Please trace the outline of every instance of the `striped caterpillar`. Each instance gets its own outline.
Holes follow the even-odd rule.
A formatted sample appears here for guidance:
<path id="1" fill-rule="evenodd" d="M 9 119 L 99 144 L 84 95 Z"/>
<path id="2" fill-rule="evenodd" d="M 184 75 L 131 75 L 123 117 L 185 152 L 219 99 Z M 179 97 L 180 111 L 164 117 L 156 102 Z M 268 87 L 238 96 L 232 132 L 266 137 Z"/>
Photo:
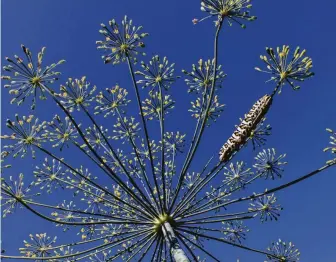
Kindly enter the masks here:
<path id="1" fill-rule="evenodd" d="M 265 115 L 269 109 L 272 103 L 272 97 L 268 95 L 265 95 L 261 98 L 254 104 L 249 112 L 242 121 L 239 126 L 236 127 L 236 129 L 232 135 L 222 147 L 219 154 L 221 162 L 226 162 L 229 160 L 233 153 L 237 151 L 241 146 L 245 144 L 251 133 L 256 127 L 257 125 L 262 119 Z"/>

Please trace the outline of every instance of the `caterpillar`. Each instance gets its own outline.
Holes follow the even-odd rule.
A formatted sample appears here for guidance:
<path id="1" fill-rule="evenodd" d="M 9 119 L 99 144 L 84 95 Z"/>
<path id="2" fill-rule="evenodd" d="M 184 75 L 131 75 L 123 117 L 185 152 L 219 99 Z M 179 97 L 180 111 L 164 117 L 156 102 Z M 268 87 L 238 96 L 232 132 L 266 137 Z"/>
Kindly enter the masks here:
<path id="1" fill-rule="evenodd" d="M 257 125 L 263 118 L 266 114 L 270 107 L 273 99 L 272 96 L 265 95 L 257 101 L 252 107 L 250 111 L 246 114 L 244 119 L 241 122 L 239 126 L 236 126 L 236 129 L 231 136 L 227 141 L 221 148 L 219 153 L 221 162 L 227 162 L 231 157 L 234 152 L 238 151 L 241 146 L 245 144 L 251 134 L 251 132 L 255 129 Z"/>

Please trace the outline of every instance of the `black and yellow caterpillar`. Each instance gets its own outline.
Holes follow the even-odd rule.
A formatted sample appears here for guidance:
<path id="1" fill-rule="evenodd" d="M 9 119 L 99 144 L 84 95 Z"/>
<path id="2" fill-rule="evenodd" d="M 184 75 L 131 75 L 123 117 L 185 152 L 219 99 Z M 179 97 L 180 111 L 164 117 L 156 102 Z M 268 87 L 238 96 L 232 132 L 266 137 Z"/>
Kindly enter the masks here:
<path id="1" fill-rule="evenodd" d="M 235 131 L 227 141 L 222 147 L 219 154 L 220 156 L 220 161 L 227 162 L 231 157 L 234 152 L 238 151 L 240 147 L 244 145 L 253 131 L 266 114 L 270 107 L 272 103 L 273 98 L 269 95 L 265 95 L 257 101 L 252 107 L 251 109 L 242 121 L 239 126 L 237 126 Z"/>

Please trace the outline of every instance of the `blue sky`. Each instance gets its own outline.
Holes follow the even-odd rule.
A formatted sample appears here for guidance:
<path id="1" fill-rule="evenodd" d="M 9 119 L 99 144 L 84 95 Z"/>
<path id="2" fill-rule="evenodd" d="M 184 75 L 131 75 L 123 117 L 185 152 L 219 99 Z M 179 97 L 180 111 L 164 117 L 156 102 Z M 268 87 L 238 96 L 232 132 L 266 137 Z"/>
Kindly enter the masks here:
<path id="1" fill-rule="evenodd" d="M 258 18 L 244 30 L 235 25 L 231 27 L 225 26 L 220 38 L 219 62 L 228 75 L 219 94 L 226 107 L 219 121 L 207 130 L 195 162 L 200 162 L 215 154 L 234 129 L 235 125 L 257 99 L 273 89 L 273 85 L 264 83 L 268 76 L 257 72 L 252 68 L 262 65 L 258 55 L 265 53 L 265 46 L 275 47 L 285 44 L 294 48 L 298 46 L 307 49 L 307 54 L 313 58 L 315 77 L 303 83 L 300 91 L 295 92 L 286 86 L 281 95 L 277 97 L 267 119 L 274 129 L 267 146 L 276 148 L 279 153 L 287 153 L 289 163 L 282 181 L 289 181 L 321 166 L 330 156 L 322 151 L 329 141 L 325 128 L 336 129 L 335 106 L 336 89 L 334 48 L 336 44 L 334 13 L 336 3 L 330 0 L 322 8 L 314 0 L 285 0 L 279 1 L 259 0 L 254 3 L 252 11 Z M 176 63 L 176 72 L 180 75 L 181 69 L 188 69 L 201 58 L 208 59 L 212 54 L 214 28 L 210 19 L 195 26 L 190 20 L 205 15 L 199 10 L 200 2 L 191 0 L 145 1 L 72 0 L 44 1 L 2 0 L 2 58 L 21 53 L 20 44 L 24 44 L 36 54 L 43 46 L 47 47 L 44 62 L 49 63 L 64 59 L 68 62 L 58 69 L 63 73 L 59 83 L 64 83 L 66 78 L 86 75 L 88 80 L 102 90 L 117 83 L 126 88 L 132 89 L 126 65 L 104 65 L 94 43 L 101 38 L 98 32 L 100 23 L 115 18 L 120 21 L 125 14 L 134 20 L 135 25 L 144 25 L 144 31 L 151 34 L 146 41 L 147 59 L 156 54 L 167 56 L 170 61 Z M 284 208 L 279 222 L 264 223 L 254 222 L 250 225 L 251 231 L 246 244 L 263 249 L 272 241 L 280 238 L 286 241 L 292 241 L 301 251 L 301 262 L 331 262 L 336 260 L 335 239 L 336 230 L 332 222 L 336 214 L 334 187 L 336 182 L 335 169 L 331 169 L 317 176 L 276 195 Z M 50 227 L 48 223 L 35 218 L 21 209 L 15 214 L 10 216 L 2 222 L 2 235 L 3 247 L 9 254 L 13 254 L 30 233 L 46 232 L 59 236 L 59 244 L 70 237 L 76 239 L 75 230 L 64 235 L 59 228 Z M 171 90 L 176 102 L 175 112 L 167 120 L 168 129 L 182 131 L 191 136 L 194 122 L 187 111 L 192 98 L 187 94 L 187 86 L 180 79 Z M 263 261 L 264 257 L 219 244 L 214 244 L 208 249 L 225 261 L 256 262 Z M 27 114 L 28 106 L 10 106 L 7 91 L 2 88 L 2 120 L 13 117 L 15 113 Z M 22 172 L 28 177 L 32 175 L 31 170 L 37 163 L 28 158 L 13 163 L 12 175 Z M 36 113 L 41 119 L 50 119 L 59 110 L 51 103 L 38 101 Z M 280 184 L 280 181 L 262 181 L 251 190 L 261 190 Z M 252 164 L 254 156 L 249 146 L 239 157 Z M 65 151 L 64 155 L 75 162 L 82 163 L 73 154 Z"/>

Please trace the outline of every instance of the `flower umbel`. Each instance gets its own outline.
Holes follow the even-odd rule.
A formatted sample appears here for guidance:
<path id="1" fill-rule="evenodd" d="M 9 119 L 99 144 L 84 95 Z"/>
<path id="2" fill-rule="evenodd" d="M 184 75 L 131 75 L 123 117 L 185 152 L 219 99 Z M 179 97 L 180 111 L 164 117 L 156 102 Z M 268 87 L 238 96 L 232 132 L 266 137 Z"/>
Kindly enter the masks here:
<path id="1" fill-rule="evenodd" d="M 261 151 L 255 158 L 256 162 L 252 167 L 256 168 L 258 173 L 266 179 L 270 178 L 274 180 L 276 176 L 280 178 L 282 177 L 282 172 L 285 170 L 281 167 L 286 164 L 288 163 L 280 161 L 284 158 L 285 158 L 286 154 L 280 155 L 276 158 L 276 152 L 274 148 L 270 149 L 269 149 Z"/>
<path id="2" fill-rule="evenodd" d="M 94 148 L 96 150 L 100 149 L 102 146 L 105 150 L 106 146 L 106 143 L 104 138 L 101 133 L 101 132 L 106 136 L 107 133 L 108 135 L 108 130 L 103 128 L 102 126 L 99 127 L 100 131 L 98 129 L 95 124 L 93 127 L 90 127 L 86 128 L 86 138 L 89 143 L 93 149 Z"/>
<path id="3" fill-rule="evenodd" d="M 247 27 L 241 21 L 245 20 L 248 21 L 252 21 L 256 20 L 256 16 L 251 16 L 249 9 L 252 7 L 251 0 L 201 0 L 201 10 L 210 14 L 206 17 L 200 20 L 193 20 L 194 24 L 199 22 L 210 17 L 217 17 L 216 24 L 217 25 L 222 21 L 226 19 L 231 27 L 232 23 L 237 23 L 243 28 Z"/>
<path id="4" fill-rule="evenodd" d="M 167 90 L 168 90 L 178 77 L 174 77 L 174 63 L 169 64 L 168 60 L 165 56 L 161 62 L 160 56 L 156 55 L 149 62 L 149 64 L 145 64 L 144 62 L 141 62 L 141 65 L 144 71 L 145 72 L 137 71 L 136 74 L 140 75 L 145 78 L 137 81 L 138 84 L 142 84 L 146 87 L 150 87 L 153 88 L 159 85 Z"/>
<path id="5" fill-rule="evenodd" d="M 31 233 L 29 236 L 31 241 L 29 242 L 25 240 L 24 241 L 24 248 L 20 248 L 20 253 L 24 254 L 27 257 L 47 257 L 52 255 L 52 248 L 53 244 L 55 244 L 57 237 L 51 238 L 45 233 L 40 233 L 42 234 L 36 234 L 34 237 Z"/>
<path id="6" fill-rule="evenodd" d="M 42 68 L 42 60 L 46 49 L 44 46 L 37 56 L 37 62 L 34 62 L 33 60 L 31 51 L 23 45 L 21 45 L 22 48 L 27 60 L 26 63 L 23 59 L 16 55 L 14 55 L 16 62 L 6 56 L 6 60 L 11 64 L 3 67 L 4 70 L 13 74 L 13 76 L 1 76 L 1 79 L 10 81 L 10 84 L 5 85 L 5 87 L 10 89 L 9 93 L 16 96 L 11 100 L 11 104 L 15 102 L 19 105 L 24 102 L 27 97 L 31 95 L 34 95 L 31 108 L 34 109 L 36 104 L 36 98 L 40 90 L 40 99 L 46 99 L 45 92 L 46 91 L 45 86 L 53 83 L 59 78 L 60 72 L 53 71 L 55 67 L 65 62 L 65 60 L 61 60 L 58 62 L 44 68 Z"/>
<path id="7" fill-rule="evenodd" d="M 65 174 L 65 170 L 63 170 L 61 163 L 57 161 L 54 158 L 50 163 L 46 157 L 41 167 L 36 166 L 36 170 L 32 172 L 36 178 L 36 182 L 35 180 L 34 185 L 39 186 L 42 191 L 45 187 L 48 193 L 51 193 L 53 188 L 59 188 L 57 187 L 63 188 L 65 187 L 64 183 L 58 179 L 64 179 Z"/>
<path id="8" fill-rule="evenodd" d="M 183 187 L 185 187 L 189 189 L 191 189 L 196 182 L 200 178 L 200 174 L 195 172 L 191 172 L 193 173 L 187 173 L 187 174 L 184 179 L 183 183 Z"/>
<path id="9" fill-rule="evenodd" d="M 245 227 L 241 221 L 235 221 L 231 222 L 222 222 L 224 226 L 223 227 L 223 232 L 225 237 L 228 241 L 241 244 L 241 241 L 246 239 L 246 233 L 249 232 L 249 228 L 248 230 L 246 226 Z"/>
<path id="10" fill-rule="evenodd" d="M 271 132 L 272 128 L 269 124 L 265 125 L 265 122 L 266 118 L 263 118 L 257 125 L 256 127 L 251 133 L 249 137 L 249 138 L 252 142 L 253 148 L 254 151 L 256 148 L 256 147 L 260 147 L 266 144 L 266 138 L 264 137 L 271 135 Z"/>
<path id="11" fill-rule="evenodd" d="M 1 184 L 2 189 L 1 196 L 1 208 L 3 213 L 3 217 L 5 217 L 9 214 L 13 213 L 18 207 L 21 207 L 21 202 L 17 199 L 24 200 L 30 200 L 32 196 L 37 196 L 40 194 L 28 194 L 30 193 L 32 184 L 31 183 L 28 187 L 24 186 L 24 175 L 21 173 L 18 180 L 16 180 L 11 176 L 10 175 L 9 180 L 7 183 L 5 179 L 2 179 Z"/>
<path id="12" fill-rule="evenodd" d="M 268 252 L 269 250 L 275 257 L 268 256 L 268 261 L 271 262 L 294 262 L 299 261 L 300 255 L 300 253 L 298 249 L 291 242 L 287 243 L 279 239 L 279 241 L 275 242 L 273 242 L 271 247 L 268 248 Z"/>
<path id="13" fill-rule="evenodd" d="M 168 153 L 172 152 L 175 156 L 177 152 L 182 153 L 183 153 L 183 149 L 185 145 L 185 134 L 181 134 L 181 133 L 177 131 L 176 133 L 172 132 L 169 132 L 165 133 L 164 139 L 165 143 L 165 149 L 167 152 Z"/>
<path id="14" fill-rule="evenodd" d="M 15 157 L 20 154 L 23 158 L 26 154 L 28 149 L 31 149 L 32 157 L 35 158 L 35 153 L 34 146 L 40 146 L 41 143 L 46 141 L 42 133 L 46 126 L 46 122 L 45 121 L 40 124 L 38 122 L 38 117 L 33 121 L 34 117 L 33 115 L 27 116 L 29 117 L 24 116 L 21 118 L 16 113 L 16 122 L 12 122 L 11 120 L 7 120 L 6 126 L 13 131 L 12 135 L 7 135 L 1 136 L 1 139 L 11 139 L 14 143 L 10 145 L 5 145 L 3 148 L 8 149 L 12 152 L 14 152 L 13 157 Z"/>
<path id="15" fill-rule="evenodd" d="M 52 147 L 56 147 L 60 146 L 60 148 L 61 152 L 65 144 L 67 147 L 69 147 L 68 142 L 73 141 L 78 137 L 78 133 L 72 122 L 70 121 L 69 117 L 65 117 L 65 118 L 64 122 L 58 115 L 55 115 L 52 121 L 47 123 L 49 124 L 50 130 L 46 129 L 44 134 L 47 139 L 49 139 L 49 141 L 54 143 Z M 81 126 L 80 124 L 77 126 Z"/>
<path id="16" fill-rule="evenodd" d="M 109 21 L 109 28 L 105 24 L 101 24 L 102 29 L 98 31 L 104 36 L 105 36 L 105 40 L 101 41 L 96 41 L 97 48 L 107 51 L 107 55 L 101 56 L 105 63 L 110 63 L 117 64 L 125 61 L 127 57 L 136 62 L 136 57 L 139 53 L 138 49 L 146 47 L 142 40 L 142 39 L 149 35 L 146 33 L 140 33 L 142 26 L 137 27 L 133 26 L 133 22 L 125 16 L 120 27 L 119 26 L 114 19 Z M 143 55 L 146 53 L 139 52 Z"/>
<path id="17" fill-rule="evenodd" d="M 160 118 L 161 104 L 161 100 L 160 93 L 158 92 L 150 92 L 149 94 L 149 98 L 147 98 L 141 103 L 143 103 L 142 107 L 144 116 L 149 120 L 158 119 Z M 171 99 L 170 95 L 164 95 L 163 98 L 163 108 L 164 114 L 162 115 L 168 114 L 170 110 L 174 108 L 174 101 Z"/>
<path id="18" fill-rule="evenodd" d="M 90 87 L 90 83 L 87 82 L 85 76 L 84 76 L 80 79 L 76 79 L 74 80 L 70 77 L 64 86 L 63 84 L 60 88 L 61 93 L 57 95 L 61 98 L 61 102 L 65 108 L 69 110 L 71 112 L 75 109 L 80 110 L 81 106 L 87 107 L 94 98 L 93 94 L 96 90 L 96 86 Z"/>
<path id="19" fill-rule="evenodd" d="M 186 71 L 187 70 L 182 70 L 183 73 L 191 79 L 185 79 L 186 84 L 189 86 L 188 92 L 190 93 L 194 92 L 195 93 L 201 93 L 205 92 L 208 93 L 212 84 L 214 77 L 214 60 L 210 61 L 211 60 L 203 61 L 201 58 L 198 62 L 198 65 L 193 64 L 191 73 Z M 221 84 L 226 76 L 226 75 L 221 69 L 221 64 L 217 68 L 216 78 L 215 85 L 217 87 L 221 87 Z"/>
<path id="20" fill-rule="evenodd" d="M 239 162 L 237 162 L 235 166 L 233 163 L 230 163 L 229 168 L 225 167 L 224 166 L 225 173 L 224 171 L 225 179 L 222 181 L 233 189 L 243 188 L 247 185 L 248 179 L 253 173 L 250 168 L 245 168 L 245 165 L 243 161 Z"/>
<path id="21" fill-rule="evenodd" d="M 271 48 L 267 47 L 266 50 L 268 57 L 261 55 L 260 57 L 263 62 L 267 65 L 267 70 L 263 70 L 258 67 L 254 68 L 258 71 L 267 73 L 273 75 L 268 81 L 276 81 L 280 89 L 279 90 L 279 94 L 281 91 L 281 87 L 287 83 L 295 90 L 299 89 L 301 87 L 294 84 L 298 81 L 301 82 L 308 78 L 312 77 L 314 73 L 310 71 L 313 66 L 312 59 L 308 57 L 304 57 L 306 53 L 306 49 L 301 51 L 298 46 L 294 52 L 293 56 L 289 61 L 289 54 L 290 50 L 289 46 L 284 45 L 282 48 L 278 47 L 276 48 L 276 52 Z"/>
<path id="22" fill-rule="evenodd" d="M 67 222 L 73 222 L 77 220 L 81 220 L 84 221 L 85 219 L 84 215 L 83 217 L 82 217 L 75 213 L 76 209 L 76 206 L 73 201 L 71 201 L 68 203 L 64 200 L 61 204 L 56 207 L 63 209 L 66 209 L 66 211 L 64 210 L 56 211 L 51 214 L 55 219 L 56 221 Z M 56 224 L 56 226 L 64 226 L 64 227 L 63 231 L 67 231 L 69 229 L 69 225 L 61 224 Z"/>
<path id="23" fill-rule="evenodd" d="M 267 219 L 274 220 L 272 219 L 277 220 L 280 215 L 279 211 L 280 212 L 283 208 L 280 205 L 276 204 L 277 198 L 276 198 L 273 193 L 272 195 L 265 195 L 260 197 L 256 199 L 250 204 L 252 208 L 249 208 L 249 211 L 254 212 L 256 212 L 256 215 L 260 214 L 260 218 L 262 222 L 269 220 Z"/>
<path id="24" fill-rule="evenodd" d="M 208 112 L 208 121 L 207 125 L 209 126 L 210 124 L 210 120 L 216 122 L 217 118 L 219 118 L 221 113 L 224 111 L 224 107 L 225 105 L 220 103 L 217 94 L 213 99 L 211 103 L 211 105 Z M 192 112 L 192 117 L 196 118 L 197 119 L 206 117 L 205 116 L 205 112 L 207 107 L 207 103 L 202 102 L 202 98 L 197 98 L 195 102 L 191 102 L 192 108 L 187 111 Z M 209 94 L 206 99 L 207 102 L 209 99 Z"/>
<path id="25" fill-rule="evenodd" d="M 114 136 L 112 136 L 112 139 L 118 140 L 122 140 L 124 142 L 123 143 L 129 140 L 129 139 L 134 140 L 134 138 L 138 136 L 138 132 L 140 131 L 139 125 L 141 125 L 137 122 L 135 122 L 135 118 L 131 117 L 131 118 L 122 117 L 124 118 L 118 118 L 117 122 L 114 126 Z"/>
<path id="26" fill-rule="evenodd" d="M 94 108 L 96 110 L 95 114 L 99 114 L 103 113 L 105 118 L 109 115 L 115 116 L 118 110 L 119 110 L 120 113 L 124 113 L 123 109 L 122 108 L 127 106 L 127 104 L 131 101 L 127 99 L 128 92 L 126 89 L 122 88 L 118 85 L 115 86 L 111 88 L 106 88 L 106 92 L 105 93 L 101 92 L 96 96 L 96 101 L 100 104 Z"/>

